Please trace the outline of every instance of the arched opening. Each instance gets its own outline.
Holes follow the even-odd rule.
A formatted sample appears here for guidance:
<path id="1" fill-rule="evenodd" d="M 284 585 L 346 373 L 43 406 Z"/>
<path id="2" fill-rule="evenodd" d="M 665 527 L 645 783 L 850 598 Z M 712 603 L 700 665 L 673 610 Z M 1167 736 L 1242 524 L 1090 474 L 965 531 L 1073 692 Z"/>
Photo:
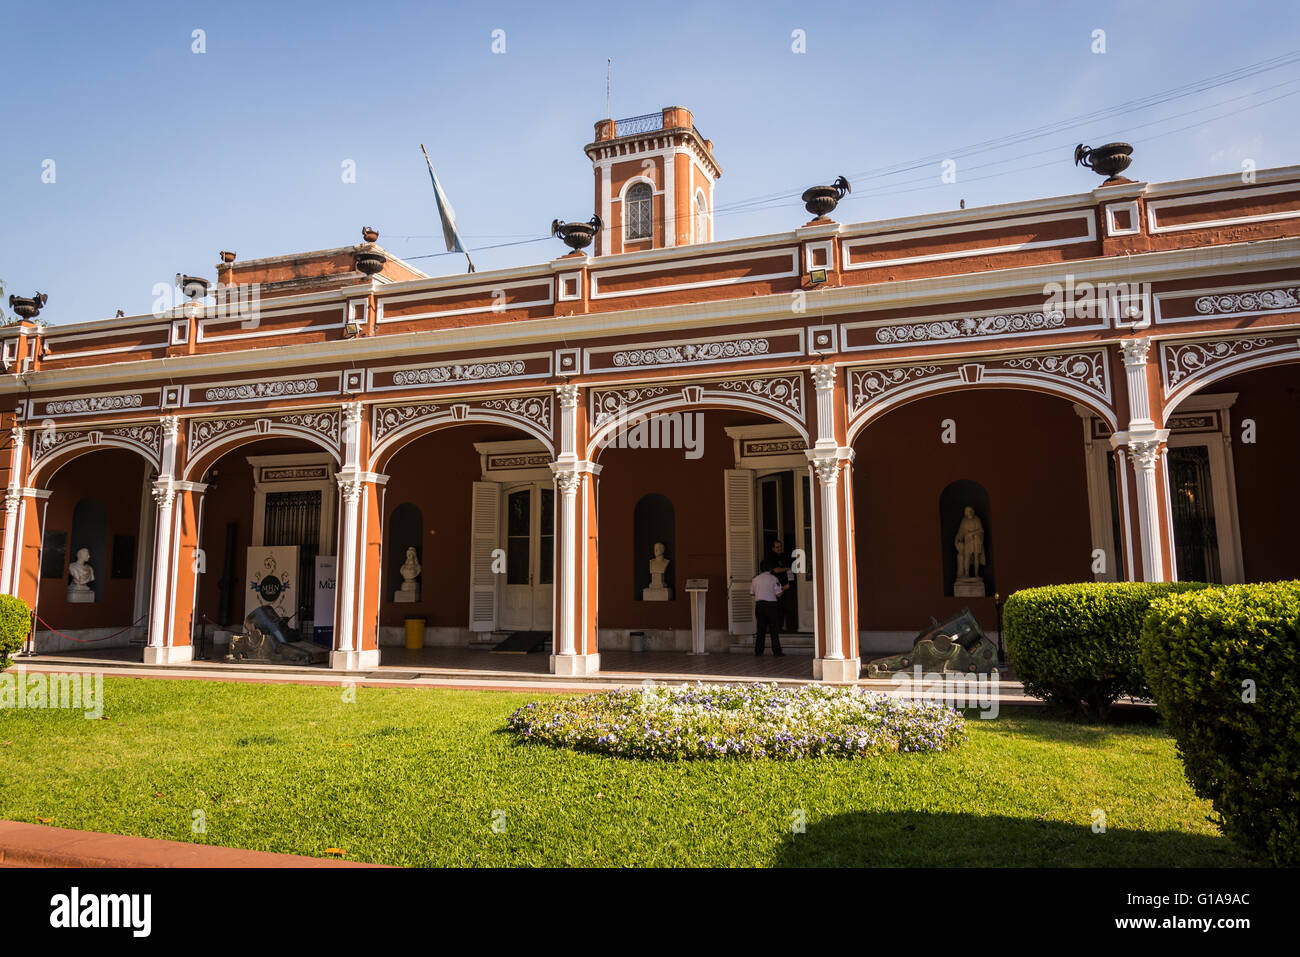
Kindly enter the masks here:
<path id="1" fill-rule="evenodd" d="M 755 609 L 749 587 L 776 536 L 811 559 L 812 498 L 805 438 L 792 426 L 748 409 L 696 406 L 657 409 L 646 417 L 630 415 L 621 430 L 606 433 L 591 454 L 600 468 L 597 490 L 601 574 L 598 583 L 598 637 L 603 671 L 741 674 L 756 668 L 778 677 L 807 677 L 814 649 L 812 560 L 789 594 L 789 617 L 781 638 L 785 659 L 754 659 Z M 663 541 L 669 562 L 663 574 L 671 593 L 660 600 L 645 601 L 644 590 L 651 581 L 655 541 Z M 692 588 L 704 588 L 703 655 L 693 655 Z"/>
<path id="2" fill-rule="evenodd" d="M 941 492 L 938 503 L 940 526 L 939 552 L 944 571 L 944 595 L 948 597 L 984 597 L 995 592 L 993 569 L 993 531 L 990 520 L 991 512 L 988 493 L 981 483 L 966 479 L 959 479 L 948 484 Z"/>
<path id="3" fill-rule="evenodd" d="M 388 477 L 380 492 L 382 526 L 388 536 L 382 551 L 385 568 L 365 572 L 380 575 L 385 585 L 379 604 L 379 637 L 383 663 L 418 663 L 452 667 L 547 670 L 546 648 L 553 625 L 555 495 L 550 452 L 539 439 L 509 426 L 474 421 L 443 425 L 410 438 L 379 456 L 376 463 Z M 423 651 L 404 650 L 407 619 L 423 619 Z M 413 587 L 401 594 L 407 550 L 413 548 L 420 568 Z M 521 635 L 521 655 L 483 655 L 512 639 Z"/>
<path id="4" fill-rule="evenodd" d="M 242 632 L 245 616 L 263 604 L 271 604 L 293 637 L 328 647 L 333 613 L 333 592 L 320 587 L 320 560 L 331 561 L 336 554 L 337 505 L 336 462 L 333 456 L 309 440 L 274 436 L 226 447 L 210 464 L 199 462 L 191 480 L 206 482 L 198 517 L 198 543 L 204 557 L 196 588 L 194 626 L 199 636 L 198 651 L 206 656 L 225 655 L 230 634 Z M 272 595 L 265 585 L 268 575 L 279 582 Z"/>
<path id="5" fill-rule="evenodd" d="M 155 469 L 140 454 L 120 448 L 102 448 L 78 453 L 47 470 L 37 480 L 50 495 L 27 499 L 24 508 L 36 509 L 40 537 L 30 558 L 38 567 L 36 651 L 40 653 L 90 651 L 125 647 L 144 638 L 149 608 L 155 509 L 150 491 Z"/>
<path id="6" fill-rule="evenodd" d="M 1086 442 L 1081 439 L 1081 408 L 1059 397 L 1026 389 L 969 387 L 923 397 L 891 409 L 859 431 L 853 442 L 855 547 L 860 642 L 866 659 L 907 648 L 932 617 L 942 620 L 969 607 L 987 633 L 994 634 L 999 623 L 994 598 L 1031 586 L 1093 580 L 1094 544 Z M 968 505 L 983 526 L 985 562 L 977 584 L 960 589 L 956 538 Z M 1103 544 L 1109 562 L 1115 561 L 1114 548 Z"/>
<path id="7" fill-rule="evenodd" d="M 1183 397 L 1166 416 L 1165 427 L 1169 429 L 1166 457 L 1172 545 L 1177 579 L 1228 583 L 1285 580 L 1300 577 L 1300 554 L 1293 543 L 1300 524 L 1300 499 L 1295 494 L 1296 436 L 1300 434 L 1300 363 L 1291 362 L 1251 369 L 1207 384 L 1204 389 Z"/>

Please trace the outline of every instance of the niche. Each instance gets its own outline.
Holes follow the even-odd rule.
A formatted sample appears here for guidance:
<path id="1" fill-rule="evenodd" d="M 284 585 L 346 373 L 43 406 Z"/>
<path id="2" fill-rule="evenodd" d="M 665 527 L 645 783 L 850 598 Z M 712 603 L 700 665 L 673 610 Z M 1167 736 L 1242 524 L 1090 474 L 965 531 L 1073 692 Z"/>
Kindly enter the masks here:
<path id="1" fill-rule="evenodd" d="M 941 535 L 940 540 L 944 588 L 944 595 L 950 597 L 991 597 L 994 593 L 994 530 L 991 523 L 988 493 L 982 485 L 972 480 L 957 480 L 946 486 L 941 493 L 939 502 Z M 974 576 L 959 569 L 959 556 L 956 541 L 967 507 L 971 508 L 983 531 L 983 564 Z M 981 580 L 983 584 L 983 595 L 976 594 L 980 587 L 977 583 L 966 582 L 960 590 L 956 588 L 957 578 L 973 578 Z"/>
<path id="2" fill-rule="evenodd" d="M 654 555 L 654 543 L 661 543 L 665 546 L 664 555 L 671 562 L 664 577 L 664 584 L 672 593 L 678 568 L 675 544 L 675 514 L 673 505 L 667 497 L 658 493 L 651 493 L 642 497 L 635 506 L 633 519 L 632 580 L 634 601 L 643 601 L 643 592 L 651 583 L 650 562 Z"/>

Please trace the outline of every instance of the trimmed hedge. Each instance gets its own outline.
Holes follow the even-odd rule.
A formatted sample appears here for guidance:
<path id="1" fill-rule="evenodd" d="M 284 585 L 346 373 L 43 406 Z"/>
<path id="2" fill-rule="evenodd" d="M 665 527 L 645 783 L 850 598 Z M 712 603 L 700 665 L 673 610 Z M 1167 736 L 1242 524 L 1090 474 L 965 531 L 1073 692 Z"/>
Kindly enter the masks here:
<path id="1" fill-rule="evenodd" d="M 1300 581 L 1218 587 L 1205 592 L 1168 597 L 1152 603 L 1145 620 L 1141 642 L 1141 658 L 1158 706 L 1174 735 L 1191 785 L 1198 795 L 1212 801 L 1225 834 L 1276 864 L 1300 864 Z"/>
<path id="2" fill-rule="evenodd" d="M 31 611 L 26 602 L 14 596 L 0 595 L 0 671 L 8 668 L 12 663 L 12 654 L 21 648 L 29 633 L 31 625 Z"/>
<path id="3" fill-rule="evenodd" d="M 1121 696 L 1144 698 L 1151 696 L 1138 655 L 1141 629 L 1150 601 L 1170 594 L 1207 588 L 1201 583 L 1091 582 L 1025 589 L 1010 595 L 1003 609 L 1003 626 L 1009 659 L 1017 677 L 1023 682 L 1027 693 L 1074 713 L 1096 720 L 1104 720 L 1112 703 Z"/>

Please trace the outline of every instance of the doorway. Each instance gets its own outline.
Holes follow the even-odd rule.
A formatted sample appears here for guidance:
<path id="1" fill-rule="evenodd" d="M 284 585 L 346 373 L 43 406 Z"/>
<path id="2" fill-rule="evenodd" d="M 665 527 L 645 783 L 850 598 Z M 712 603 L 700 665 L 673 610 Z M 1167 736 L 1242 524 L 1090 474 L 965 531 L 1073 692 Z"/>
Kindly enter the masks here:
<path id="1" fill-rule="evenodd" d="M 502 591 L 500 628 L 510 631 L 551 631 L 554 573 L 554 488 L 551 483 L 533 482 L 504 489 L 504 543 L 506 570 Z"/>
<path id="2" fill-rule="evenodd" d="M 789 577 L 794 593 L 786 607 L 785 630 L 811 633 L 813 629 L 813 569 L 811 489 L 810 477 L 805 470 L 786 470 L 761 474 L 756 478 L 756 548 L 760 566 L 770 553 L 773 542 L 781 541 L 792 568 Z M 796 564 L 798 555 L 802 554 L 802 565 Z"/>

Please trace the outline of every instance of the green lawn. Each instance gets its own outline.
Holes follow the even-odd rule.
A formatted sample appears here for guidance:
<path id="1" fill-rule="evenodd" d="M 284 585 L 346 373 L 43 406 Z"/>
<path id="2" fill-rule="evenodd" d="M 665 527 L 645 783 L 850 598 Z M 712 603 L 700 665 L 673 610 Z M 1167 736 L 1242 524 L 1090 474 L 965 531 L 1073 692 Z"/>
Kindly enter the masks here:
<path id="1" fill-rule="evenodd" d="M 652 764 L 520 744 L 504 727 L 508 713 L 537 694 L 437 689 L 356 689 L 354 704 L 333 687 L 106 678 L 104 719 L 91 722 L 75 711 L 0 710 L 0 819 L 320 856 L 329 848 L 345 848 L 348 859 L 408 865 L 1054 865 L 1215 866 L 1251 863 L 1207 821 L 1210 805 L 1191 794 L 1170 737 L 1147 719 L 1096 728 L 1047 717 L 1035 709 L 1005 710 L 996 721 L 970 720 L 970 741 L 952 753 L 782 762 L 725 761 Z M 1106 812 L 1106 833 L 1092 832 L 1094 808 Z M 206 818 L 206 834 L 191 833 L 195 809 Z M 807 825 L 801 834 L 792 827 L 801 812 Z"/>

